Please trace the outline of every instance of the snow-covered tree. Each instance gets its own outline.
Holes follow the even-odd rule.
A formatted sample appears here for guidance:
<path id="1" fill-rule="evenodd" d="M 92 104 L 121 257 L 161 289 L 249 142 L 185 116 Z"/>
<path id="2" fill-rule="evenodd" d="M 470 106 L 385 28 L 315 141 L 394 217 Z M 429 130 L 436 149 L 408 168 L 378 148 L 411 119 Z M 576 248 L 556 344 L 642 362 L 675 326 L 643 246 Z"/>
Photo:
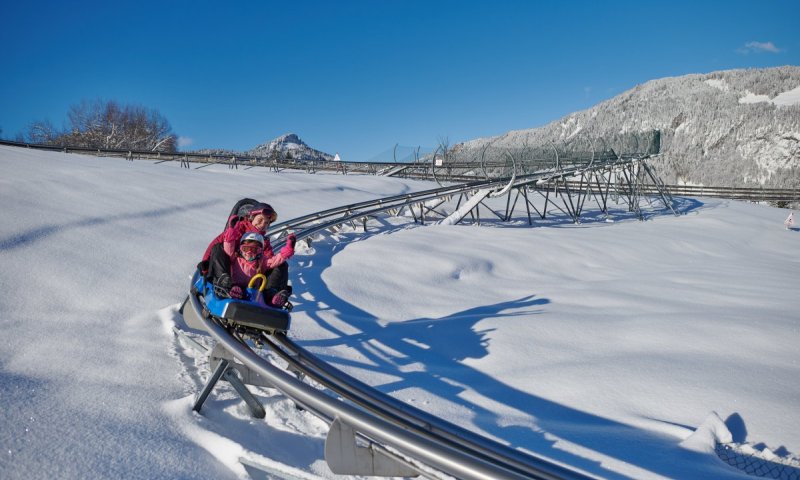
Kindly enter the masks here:
<path id="1" fill-rule="evenodd" d="M 156 110 L 133 105 L 121 105 L 113 101 L 94 100 L 82 102 L 70 107 L 67 116 L 68 126 L 65 131 L 59 132 L 47 121 L 34 123 L 29 130 L 28 135 L 30 142 L 106 149 L 123 149 L 174 152 L 177 148 L 177 136 L 172 133 L 170 123 Z"/>
<path id="2" fill-rule="evenodd" d="M 576 112 L 540 128 L 512 131 L 500 136 L 476 139 L 453 146 L 459 160 L 484 156 L 500 161 L 504 152 L 527 152 L 528 164 L 535 165 L 555 161 L 556 152 L 562 155 L 566 150 L 585 150 L 583 146 L 575 148 L 576 142 L 594 142 L 594 150 L 620 153 L 648 151 L 648 132 L 659 131 L 660 155 L 656 161 L 657 169 L 665 181 L 724 186 L 754 186 L 800 188 L 800 67 L 789 66 L 777 68 L 733 70 L 660 79 L 647 82 L 584 111 Z"/>

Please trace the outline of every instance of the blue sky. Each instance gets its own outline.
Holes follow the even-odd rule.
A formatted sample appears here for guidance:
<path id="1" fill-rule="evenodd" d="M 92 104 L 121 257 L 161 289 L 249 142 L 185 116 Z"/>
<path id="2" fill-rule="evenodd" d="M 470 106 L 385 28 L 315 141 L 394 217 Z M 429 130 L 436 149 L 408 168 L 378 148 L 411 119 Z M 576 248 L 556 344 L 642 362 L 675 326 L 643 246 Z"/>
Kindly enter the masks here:
<path id="1" fill-rule="evenodd" d="M 365 160 L 395 145 L 432 147 L 445 137 L 450 143 L 544 125 L 574 111 L 582 110 L 651 79 L 727 69 L 800 65 L 800 1 L 562 1 L 291 1 L 279 2 L 133 1 L 2 1 L 3 27 L 0 31 L 0 127 L 4 138 L 12 138 L 34 121 L 47 119 L 60 128 L 70 105 L 98 98 L 158 109 L 185 143 L 183 149 L 216 148 L 246 150 L 287 132 L 297 133 L 309 146 L 353 160 Z"/>

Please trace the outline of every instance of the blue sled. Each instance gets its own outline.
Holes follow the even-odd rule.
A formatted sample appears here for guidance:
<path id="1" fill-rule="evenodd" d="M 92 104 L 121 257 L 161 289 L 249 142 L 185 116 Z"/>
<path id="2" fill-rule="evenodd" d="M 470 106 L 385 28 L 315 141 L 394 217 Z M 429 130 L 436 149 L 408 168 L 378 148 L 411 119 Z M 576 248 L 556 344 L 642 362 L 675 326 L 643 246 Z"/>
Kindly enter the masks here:
<path id="1" fill-rule="evenodd" d="M 286 332 L 289 328 L 291 321 L 289 312 L 285 310 L 267 306 L 262 303 L 255 301 L 226 298 L 220 298 L 216 295 L 212 284 L 204 279 L 201 275 L 195 275 L 192 292 L 201 302 L 205 306 L 203 315 L 207 316 L 206 311 L 212 316 L 222 320 L 228 326 L 241 327 L 263 331 L 269 334 L 277 332 Z"/>

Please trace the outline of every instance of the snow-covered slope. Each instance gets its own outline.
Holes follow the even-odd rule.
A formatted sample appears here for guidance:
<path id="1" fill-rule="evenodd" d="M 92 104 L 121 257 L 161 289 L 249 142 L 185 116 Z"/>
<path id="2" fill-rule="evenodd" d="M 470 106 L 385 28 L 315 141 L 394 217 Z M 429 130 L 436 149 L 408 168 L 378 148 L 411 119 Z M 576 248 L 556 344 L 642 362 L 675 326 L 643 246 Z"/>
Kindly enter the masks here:
<path id="1" fill-rule="evenodd" d="M 499 149 L 518 149 L 525 145 L 567 144 L 581 137 L 608 137 L 631 132 L 661 131 L 661 147 L 663 155 L 656 165 L 666 181 L 719 186 L 753 186 L 800 187 L 800 66 L 787 66 L 776 68 L 721 71 L 705 74 L 696 74 L 649 81 L 585 111 L 576 112 L 540 128 L 512 131 L 497 137 L 477 139 L 457 145 L 457 149 L 478 151 L 488 142 Z"/>
<path id="2" fill-rule="evenodd" d="M 526 218 L 507 224 L 415 227 L 409 220 L 393 219 L 394 228 L 349 243 L 347 231 L 299 249 L 290 266 L 296 294 L 291 336 L 330 362 L 397 398 L 485 435 L 609 478 L 748 478 L 707 451 L 715 431 L 785 457 L 800 452 L 800 356 L 800 316 L 797 309 L 800 232 L 783 228 L 786 210 L 729 201 L 689 200 L 687 214 L 639 222 L 618 211 L 615 222 L 592 221 L 589 212 L 581 226 L 554 219 L 528 227 Z M 284 220 L 333 206 L 431 187 L 430 183 L 372 176 L 271 172 L 263 168 L 232 170 L 220 165 L 187 170 L 174 163 L 153 163 L 0 147 L 0 478 L 248 478 L 241 456 L 305 479 L 334 477 L 323 461 L 324 425 L 270 389 L 254 389 L 268 411 L 265 420 L 253 420 L 228 385 L 217 387 L 199 415 L 190 406 L 209 374 L 206 359 L 177 341 L 170 331 L 197 261 L 236 200 L 248 196 L 269 201 Z"/>

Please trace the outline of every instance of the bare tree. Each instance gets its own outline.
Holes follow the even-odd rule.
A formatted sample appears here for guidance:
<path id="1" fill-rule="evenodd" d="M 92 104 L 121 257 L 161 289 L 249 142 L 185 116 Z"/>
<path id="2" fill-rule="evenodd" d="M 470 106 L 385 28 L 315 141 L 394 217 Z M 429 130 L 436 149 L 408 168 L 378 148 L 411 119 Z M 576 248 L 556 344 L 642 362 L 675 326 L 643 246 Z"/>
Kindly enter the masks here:
<path id="1" fill-rule="evenodd" d="M 98 100 L 84 102 L 71 106 L 67 114 L 68 130 L 59 133 L 47 122 L 38 122 L 29 129 L 29 138 L 36 143 L 53 143 L 93 148 L 142 150 L 172 152 L 177 150 L 177 136 L 172 133 L 169 123 L 158 111 L 138 106 L 127 105 L 122 106 L 115 102 Z"/>
<path id="2" fill-rule="evenodd" d="M 28 129 L 27 139 L 32 143 L 50 144 L 55 142 L 59 134 L 53 125 L 47 120 L 38 121 L 31 124 Z"/>
<path id="3" fill-rule="evenodd" d="M 450 145 L 449 137 L 445 136 L 443 137 L 439 137 L 438 146 L 438 150 L 441 150 L 441 155 L 442 163 L 445 164 L 449 163 L 452 155 L 452 151 Z"/>

